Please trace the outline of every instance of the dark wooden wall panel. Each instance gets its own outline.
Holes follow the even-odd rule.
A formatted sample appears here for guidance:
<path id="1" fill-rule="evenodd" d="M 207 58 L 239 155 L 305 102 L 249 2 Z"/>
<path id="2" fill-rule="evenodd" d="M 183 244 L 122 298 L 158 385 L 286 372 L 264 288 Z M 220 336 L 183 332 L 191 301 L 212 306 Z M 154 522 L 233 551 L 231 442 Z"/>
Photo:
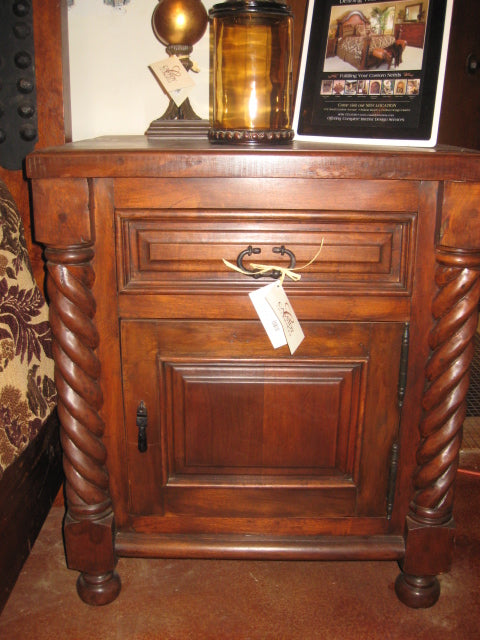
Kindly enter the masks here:
<path id="1" fill-rule="evenodd" d="M 37 149 L 60 144 L 71 139 L 70 105 L 69 98 L 68 33 L 66 0 L 31 0 L 33 12 L 38 121 L 38 138 Z M 22 170 L 12 171 L 0 167 L 0 178 L 5 182 L 16 201 L 24 223 L 27 244 L 35 277 L 39 284 L 43 289 L 44 273 L 41 247 L 33 241 L 32 216 L 28 183 Z"/>
<path id="2" fill-rule="evenodd" d="M 438 140 L 442 143 L 456 145 L 474 149 L 480 149 L 480 70 L 479 66 L 480 56 L 480 13 L 478 0 L 455 0 L 452 18 L 452 23 L 443 97 Z M 477 60 L 476 70 L 469 72 L 467 68 L 467 60 L 471 56 Z"/>

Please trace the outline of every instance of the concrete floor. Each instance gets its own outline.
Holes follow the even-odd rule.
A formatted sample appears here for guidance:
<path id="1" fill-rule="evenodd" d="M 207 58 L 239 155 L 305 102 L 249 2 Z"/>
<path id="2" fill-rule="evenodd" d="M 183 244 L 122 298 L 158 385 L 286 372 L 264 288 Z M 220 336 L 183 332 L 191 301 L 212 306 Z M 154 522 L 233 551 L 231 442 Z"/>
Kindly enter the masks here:
<path id="1" fill-rule="evenodd" d="M 117 567 L 124 586 L 117 600 L 106 607 L 92 608 L 80 601 L 75 590 L 76 573 L 66 569 L 61 534 L 62 506 L 52 509 L 0 619 L 0 640 L 79 640 L 85 638 L 92 640 L 314 640 L 431 640 L 436 637 L 451 640 L 478 640 L 480 636 L 480 475 L 460 473 L 458 481 L 455 514 L 457 525 L 457 541 L 452 571 L 440 577 L 442 592 L 438 603 L 429 610 L 411 610 L 397 600 L 393 588 L 398 569 L 395 562 L 308 562 L 120 559 Z"/>

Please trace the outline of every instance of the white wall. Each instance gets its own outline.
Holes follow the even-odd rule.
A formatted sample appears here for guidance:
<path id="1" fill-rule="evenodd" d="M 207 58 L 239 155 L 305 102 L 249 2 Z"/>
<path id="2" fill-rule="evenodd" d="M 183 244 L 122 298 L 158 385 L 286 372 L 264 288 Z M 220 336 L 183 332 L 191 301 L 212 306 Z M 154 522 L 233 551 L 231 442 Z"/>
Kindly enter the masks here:
<path id="1" fill-rule="evenodd" d="M 167 57 L 164 46 L 155 38 L 151 26 L 151 17 L 158 0 L 130 0 L 129 4 L 116 8 L 104 4 L 102 0 L 74 0 L 74 4 L 68 10 L 68 21 L 72 118 L 72 139 L 77 140 L 104 135 L 125 134 L 143 134 L 152 120 L 162 115 L 168 105 L 168 100 L 157 80 L 148 68 L 149 64 Z M 200 73 L 191 75 L 196 84 L 190 95 L 190 101 L 196 113 L 203 118 L 208 118 L 209 46 L 208 28 L 205 35 L 194 47 L 191 58 L 201 69 Z M 215 3 L 211 0 L 203 2 L 207 10 Z"/>

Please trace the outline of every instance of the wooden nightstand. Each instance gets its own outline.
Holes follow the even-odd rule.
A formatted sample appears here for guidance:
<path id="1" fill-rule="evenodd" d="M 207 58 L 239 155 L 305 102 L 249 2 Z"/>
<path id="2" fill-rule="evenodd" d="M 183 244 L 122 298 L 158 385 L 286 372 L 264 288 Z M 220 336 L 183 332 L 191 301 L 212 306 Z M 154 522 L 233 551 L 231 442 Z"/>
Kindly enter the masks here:
<path id="1" fill-rule="evenodd" d="M 460 150 L 323 149 L 314 145 L 256 149 L 209 146 L 207 142 L 158 142 L 138 137 L 98 139 L 37 152 L 27 160 L 33 188 L 36 238 L 45 245 L 66 481 L 67 513 L 64 529 L 68 566 L 81 572 L 78 584 L 80 596 L 91 605 L 113 601 L 120 589 L 115 556 L 398 560 L 402 570 L 395 588 L 400 599 L 411 607 L 430 607 L 440 595 L 437 574 L 449 570 L 453 547 L 452 503 L 480 291 L 480 155 Z M 292 357 L 287 347 L 272 349 L 247 294 L 265 283 L 225 268 L 222 258 L 232 261 L 249 246 L 261 250 L 261 263 L 288 262 L 272 248 L 286 246 L 301 268 L 323 244 L 322 252 L 297 281 L 284 284 L 306 337 Z"/>
<path id="2" fill-rule="evenodd" d="M 406 40 L 408 46 L 423 48 L 425 37 L 425 23 L 421 22 L 406 22 L 395 25 L 395 29 L 396 39 Z"/>

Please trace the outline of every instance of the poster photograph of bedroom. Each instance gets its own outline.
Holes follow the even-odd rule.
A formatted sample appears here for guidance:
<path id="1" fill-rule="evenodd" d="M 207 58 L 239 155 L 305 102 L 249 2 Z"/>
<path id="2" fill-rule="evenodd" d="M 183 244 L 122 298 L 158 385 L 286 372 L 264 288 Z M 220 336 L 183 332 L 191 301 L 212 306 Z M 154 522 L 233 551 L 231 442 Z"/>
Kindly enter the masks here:
<path id="1" fill-rule="evenodd" d="M 436 139 L 453 0 L 309 0 L 304 43 L 300 69 L 294 123 L 297 140 L 320 140 L 330 142 L 342 141 L 369 144 L 383 144 L 394 141 L 404 145 L 434 146 Z"/>
<path id="2" fill-rule="evenodd" d="M 404 0 L 396 2 L 365 3 L 354 5 L 334 5 L 331 9 L 326 50 L 323 72 L 345 73 L 355 71 L 407 71 L 422 70 L 422 65 L 429 0 L 414 3 L 410 0 Z"/>

